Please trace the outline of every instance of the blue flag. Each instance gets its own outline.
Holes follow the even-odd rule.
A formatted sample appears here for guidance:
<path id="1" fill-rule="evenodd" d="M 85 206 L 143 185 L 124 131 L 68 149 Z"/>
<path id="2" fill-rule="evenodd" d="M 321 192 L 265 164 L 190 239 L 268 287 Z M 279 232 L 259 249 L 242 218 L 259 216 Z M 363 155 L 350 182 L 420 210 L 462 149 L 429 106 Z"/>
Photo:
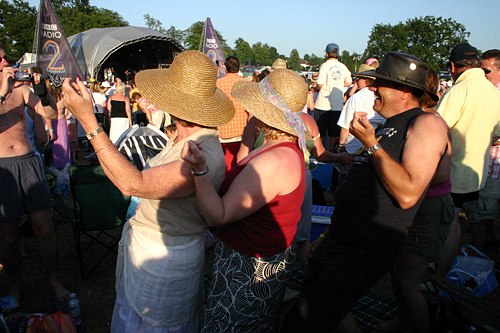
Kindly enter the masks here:
<path id="1" fill-rule="evenodd" d="M 37 57 L 36 65 L 42 69 L 47 74 L 55 74 L 63 78 L 69 77 L 74 79 L 78 76 L 83 80 L 82 74 L 68 41 L 51 3 L 49 0 L 40 0 L 37 33 L 37 45 L 36 49 Z"/>

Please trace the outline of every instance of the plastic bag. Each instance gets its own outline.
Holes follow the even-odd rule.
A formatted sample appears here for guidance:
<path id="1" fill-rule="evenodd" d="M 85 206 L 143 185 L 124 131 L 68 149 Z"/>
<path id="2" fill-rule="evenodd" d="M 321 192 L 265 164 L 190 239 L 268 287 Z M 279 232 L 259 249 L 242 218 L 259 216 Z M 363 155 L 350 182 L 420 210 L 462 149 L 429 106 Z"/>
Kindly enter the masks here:
<path id="1" fill-rule="evenodd" d="M 51 166 L 46 168 L 48 172 L 49 172 L 55 176 L 56 176 L 56 183 L 54 193 L 61 195 L 64 199 L 68 196 L 70 188 L 70 182 L 69 169 L 71 165 L 68 162 L 65 167 L 61 170 L 59 170 L 56 168 Z"/>
<path id="2" fill-rule="evenodd" d="M 494 268 L 494 262 L 491 260 L 483 253 L 476 248 L 470 245 L 464 245 L 461 249 L 462 255 L 457 256 L 454 261 L 450 270 L 447 274 L 447 279 L 456 284 L 470 293 L 478 297 L 482 298 L 488 295 L 498 287 L 498 282 L 495 275 Z M 469 252 L 477 254 L 477 256 L 469 255 Z"/>
<path id="3" fill-rule="evenodd" d="M 70 315 L 59 311 L 52 314 L 35 314 L 29 317 L 27 323 L 26 329 L 26 333 L 78 333 Z"/>

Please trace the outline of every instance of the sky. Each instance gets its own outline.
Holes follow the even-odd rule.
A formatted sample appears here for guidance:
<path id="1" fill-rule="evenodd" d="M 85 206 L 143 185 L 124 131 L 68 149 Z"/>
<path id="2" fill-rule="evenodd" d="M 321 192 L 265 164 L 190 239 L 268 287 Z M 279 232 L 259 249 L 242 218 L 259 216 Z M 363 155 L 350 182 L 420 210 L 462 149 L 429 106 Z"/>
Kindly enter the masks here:
<path id="1" fill-rule="evenodd" d="M 223 36 L 230 47 L 234 48 L 234 41 L 240 37 L 251 45 L 257 42 L 265 43 L 276 48 L 281 55 L 289 56 L 292 49 L 297 49 L 302 58 L 305 54 L 323 56 L 326 45 L 331 42 L 337 43 L 343 51 L 362 53 L 365 49 L 372 29 L 376 24 L 389 24 L 393 25 L 411 18 L 427 16 L 450 18 L 464 25 L 469 34 L 469 43 L 483 51 L 494 48 L 500 49 L 500 0 L 418 0 L 338 1 L 330 0 L 308 1 L 289 0 L 285 1 L 239 0 L 213 2 L 205 0 L 90 0 L 91 5 L 116 11 L 131 25 L 144 27 L 146 14 L 162 22 L 163 27 L 168 29 L 171 25 L 180 30 L 188 29 L 195 21 L 203 21 L 209 16 L 215 28 Z M 40 0 L 27 0 L 31 5 L 38 6 Z"/>

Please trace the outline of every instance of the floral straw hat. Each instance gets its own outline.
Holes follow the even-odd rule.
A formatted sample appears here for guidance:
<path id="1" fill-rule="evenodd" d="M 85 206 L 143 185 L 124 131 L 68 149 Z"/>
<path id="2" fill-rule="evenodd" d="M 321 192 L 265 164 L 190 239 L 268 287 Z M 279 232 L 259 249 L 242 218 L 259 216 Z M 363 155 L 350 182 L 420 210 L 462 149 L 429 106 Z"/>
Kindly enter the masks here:
<path id="1" fill-rule="evenodd" d="M 216 87 L 217 69 L 213 61 L 202 52 L 190 50 L 179 53 L 175 58 L 169 69 L 160 69 L 144 70 L 137 73 L 135 79 L 138 88 L 144 96 L 159 108 L 180 119 L 208 127 L 219 127 L 232 119 L 235 113 L 234 105 L 224 93 Z"/>
<path id="2" fill-rule="evenodd" d="M 305 148 L 305 126 L 300 115 L 306 103 L 308 91 L 307 84 L 299 74 L 287 69 L 277 69 L 269 74 L 267 77 L 258 83 L 254 82 L 239 81 L 233 86 L 232 95 L 244 106 L 247 111 L 266 124 L 287 133 L 298 137 L 300 148 Z"/>

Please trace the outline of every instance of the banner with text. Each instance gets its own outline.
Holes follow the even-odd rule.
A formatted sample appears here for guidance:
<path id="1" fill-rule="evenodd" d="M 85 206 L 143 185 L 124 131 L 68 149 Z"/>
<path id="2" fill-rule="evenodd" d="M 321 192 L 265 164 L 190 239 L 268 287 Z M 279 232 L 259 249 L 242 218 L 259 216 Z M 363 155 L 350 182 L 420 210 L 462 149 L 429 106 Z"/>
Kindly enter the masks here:
<path id="1" fill-rule="evenodd" d="M 70 77 L 74 79 L 78 76 L 83 79 L 81 71 L 60 23 L 52 5 L 49 0 L 40 0 L 37 34 L 37 66 L 43 70 L 45 75 L 50 74 L 55 74 L 63 78 Z"/>
<path id="2" fill-rule="evenodd" d="M 219 77 L 224 76 L 225 74 L 225 65 L 224 67 L 225 59 L 224 53 L 223 51 L 216 32 L 213 26 L 210 18 L 207 18 L 205 24 L 204 32 L 203 37 L 203 52 L 217 64 L 219 68 Z"/>

